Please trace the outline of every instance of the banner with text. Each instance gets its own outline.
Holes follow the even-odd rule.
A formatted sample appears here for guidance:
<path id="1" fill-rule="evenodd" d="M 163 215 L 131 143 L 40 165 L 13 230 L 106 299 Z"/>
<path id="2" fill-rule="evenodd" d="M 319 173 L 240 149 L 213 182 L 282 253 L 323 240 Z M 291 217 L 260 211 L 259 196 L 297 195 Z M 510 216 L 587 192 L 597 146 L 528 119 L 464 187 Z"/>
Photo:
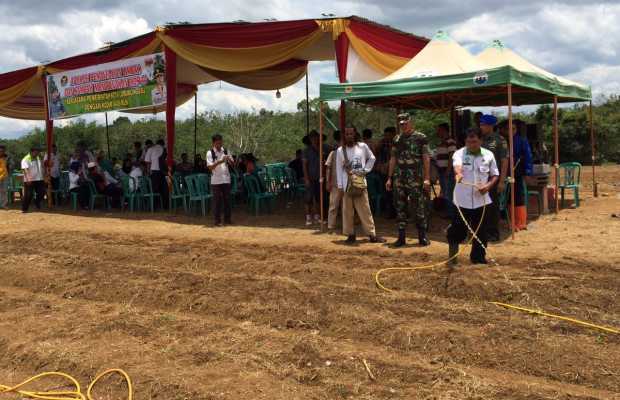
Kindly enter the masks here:
<path id="1" fill-rule="evenodd" d="M 48 75 L 47 80 L 47 93 L 50 119 L 58 119 L 90 113 L 117 110 L 133 109 L 151 106 L 155 107 L 166 103 L 165 58 L 163 52 L 150 55 L 137 57 Z"/>

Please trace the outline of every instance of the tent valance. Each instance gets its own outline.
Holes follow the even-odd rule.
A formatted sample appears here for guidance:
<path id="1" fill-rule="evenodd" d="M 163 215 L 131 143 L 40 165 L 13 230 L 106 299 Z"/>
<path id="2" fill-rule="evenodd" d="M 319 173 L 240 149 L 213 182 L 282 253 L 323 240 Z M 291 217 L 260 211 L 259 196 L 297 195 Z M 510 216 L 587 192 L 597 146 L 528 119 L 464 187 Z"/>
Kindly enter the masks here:
<path id="1" fill-rule="evenodd" d="M 384 106 L 447 110 L 456 106 L 500 106 L 506 103 L 506 86 L 511 83 L 514 87 L 513 99 L 514 105 L 540 104 L 553 102 L 553 97 L 558 95 L 558 101 L 565 102 L 587 101 L 591 99 L 591 89 L 580 86 L 569 85 L 545 76 L 530 72 L 520 71 L 509 66 L 458 74 L 408 79 L 349 84 L 320 84 L 320 96 L 322 100 L 329 101 L 346 99 L 371 104 Z"/>
<path id="2" fill-rule="evenodd" d="M 43 87 L 41 83 L 41 75 L 48 73 L 54 73 L 162 51 L 166 48 L 176 54 L 177 83 L 194 86 L 214 81 L 222 80 L 238 86 L 259 90 L 274 90 L 294 84 L 305 75 L 308 61 L 335 60 L 335 42 L 344 36 L 362 59 L 369 67 L 385 75 L 394 71 L 402 66 L 427 44 L 427 39 L 395 30 L 352 15 L 346 18 L 333 18 L 317 20 L 277 21 L 254 23 L 243 22 L 189 25 L 171 25 L 158 28 L 154 31 L 94 52 L 59 60 L 42 66 L 29 68 L 0 75 L 0 116 L 27 119 L 44 119 Z M 190 97 L 177 96 L 177 106 Z M 147 108 L 137 112 L 151 113 L 153 109 Z"/>

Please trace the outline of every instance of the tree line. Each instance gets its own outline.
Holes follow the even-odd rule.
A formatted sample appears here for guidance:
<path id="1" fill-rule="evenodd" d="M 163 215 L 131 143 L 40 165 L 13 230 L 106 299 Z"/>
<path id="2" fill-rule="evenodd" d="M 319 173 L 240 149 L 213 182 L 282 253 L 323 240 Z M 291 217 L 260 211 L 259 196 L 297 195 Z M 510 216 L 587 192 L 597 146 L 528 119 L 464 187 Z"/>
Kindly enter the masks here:
<path id="1" fill-rule="evenodd" d="M 219 133 L 224 136 L 226 146 L 235 154 L 252 153 L 264 163 L 290 160 L 295 155 L 295 150 L 303 147 L 302 139 L 306 133 L 306 100 L 299 103 L 295 112 L 276 112 L 263 109 L 226 114 L 216 111 L 203 112 L 196 116 L 196 147 L 198 154 L 203 156 L 210 147 L 212 134 Z M 559 109 L 560 153 L 561 161 L 576 161 L 586 164 L 591 162 L 588 106 L 578 104 L 571 107 Z M 109 125 L 109 137 L 110 157 L 122 159 L 131 151 L 135 141 L 155 140 L 166 137 L 165 122 L 149 116 L 133 122 L 122 115 Z M 620 96 L 611 96 L 605 98 L 594 107 L 594 126 L 597 138 L 598 162 L 620 162 Z M 76 143 L 83 141 L 89 149 L 107 151 L 106 126 L 76 118 L 65 126 L 54 128 L 55 141 L 62 156 L 69 156 L 75 148 Z M 380 139 L 384 128 L 395 125 L 395 111 L 350 103 L 347 107 L 347 121 L 354 124 L 359 130 L 370 128 L 374 133 L 374 139 Z M 529 123 L 538 123 L 548 150 L 553 154 L 552 125 L 553 111 L 551 106 L 544 104 L 531 113 L 519 113 L 515 116 Z M 183 153 L 188 153 L 190 160 L 194 154 L 195 120 L 191 118 L 176 122 L 175 160 Z M 33 144 L 45 145 L 45 131 L 37 128 L 17 139 L 0 141 L 6 145 L 9 153 L 17 159 L 25 155 Z M 432 144 L 436 144 L 435 127 L 440 123 L 449 122 L 449 115 L 416 110 L 414 114 L 416 129 L 428 135 Z M 331 139 L 331 133 L 338 124 L 338 110 L 325 104 L 323 111 L 325 117 L 325 131 Z M 309 105 L 310 129 L 319 129 L 319 99 L 312 99 Z"/>

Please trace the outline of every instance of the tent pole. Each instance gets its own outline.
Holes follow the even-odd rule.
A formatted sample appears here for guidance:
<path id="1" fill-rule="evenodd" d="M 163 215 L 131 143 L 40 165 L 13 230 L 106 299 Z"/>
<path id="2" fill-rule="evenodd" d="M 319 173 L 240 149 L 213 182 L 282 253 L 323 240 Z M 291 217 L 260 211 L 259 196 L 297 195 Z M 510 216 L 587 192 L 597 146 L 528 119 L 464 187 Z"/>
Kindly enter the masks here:
<path id="1" fill-rule="evenodd" d="M 309 135 L 310 129 L 310 124 L 309 103 L 309 96 L 308 69 L 306 69 L 305 81 L 306 97 L 306 135 Z"/>
<path id="2" fill-rule="evenodd" d="M 107 149 L 108 159 L 111 159 L 110 145 L 109 132 L 108 116 L 107 112 L 105 112 L 105 116 L 106 132 Z"/>
<path id="3" fill-rule="evenodd" d="M 558 121 L 558 101 L 557 96 L 554 96 L 553 119 L 553 128 L 554 150 L 554 164 L 555 192 L 555 213 L 559 213 L 559 148 L 559 144 Z"/>
<path id="4" fill-rule="evenodd" d="M 589 114 L 590 132 L 591 142 L 592 164 L 592 175 L 593 193 L 594 197 L 598 197 L 598 191 L 596 179 L 596 170 L 595 166 L 596 162 L 596 146 L 594 129 L 593 120 L 593 112 L 592 101 L 590 101 L 589 106 Z"/>
<path id="5" fill-rule="evenodd" d="M 52 160 L 52 148 L 54 140 L 53 133 L 53 120 L 49 116 L 48 100 L 47 89 L 47 74 L 42 74 L 41 79 L 43 91 L 44 104 L 44 108 L 46 117 L 46 148 L 48 159 L 46 170 L 47 170 L 47 195 L 48 205 L 51 209 L 53 205 L 52 196 L 51 176 Z"/>
<path id="6" fill-rule="evenodd" d="M 194 125 L 194 166 L 196 167 L 197 146 L 197 93 L 196 91 L 195 98 L 195 102 Z"/>
<path id="7" fill-rule="evenodd" d="M 323 117 L 323 104 L 322 100 L 320 103 L 319 128 L 319 152 L 320 186 L 320 211 L 321 221 L 320 226 L 321 232 L 324 232 L 324 202 L 324 180 L 323 145 L 323 134 L 324 130 Z"/>
<path id="8" fill-rule="evenodd" d="M 512 103 L 512 86 L 510 83 L 507 85 L 508 99 L 508 117 L 509 147 L 509 157 L 510 179 L 510 185 L 511 203 L 510 208 L 511 232 L 513 241 L 515 237 L 515 184 L 514 170 L 513 133 L 513 126 Z"/>

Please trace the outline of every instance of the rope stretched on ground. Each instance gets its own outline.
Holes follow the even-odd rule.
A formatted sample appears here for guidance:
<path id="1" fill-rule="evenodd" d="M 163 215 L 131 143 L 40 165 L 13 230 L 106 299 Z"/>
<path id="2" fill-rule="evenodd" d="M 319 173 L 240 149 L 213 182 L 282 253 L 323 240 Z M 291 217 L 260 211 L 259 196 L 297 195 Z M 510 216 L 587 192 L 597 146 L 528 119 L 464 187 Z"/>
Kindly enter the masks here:
<path id="1" fill-rule="evenodd" d="M 480 222 L 474 231 L 464 216 L 459 205 L 455 202 L 455 206 L 460 216 L 472 236 L 465 246 L 461 247 L 455 255 L 443 261 L 426 266 L 410 267 L 391 267 L 378 270 L 375 274 L 375 282 L 378 288 L 388 292 L 396 291 L 388 288 L 381 283 L 380 276 L 384 273 L 390 271 L 411 271 L 431 269 L 444 265 L 459 255 L 464 247 L 468 247 L 475 239 L 486 251 L 486 248 L 478 237 L 477 234 L 482 224 L 485 215 L 486 205 L 484 205 Z M 491 304 L 515 310 L 561 320 L 610 333 L 620 334 L 620 330 L 613 328 L 606 327 L 568 317 L 547 313 L 541 310 L 535 310 L 499 302 L 488 302 Z M 461 184 L 472 186 L 476 185 L 461 182 Z"/>
<path id="2" fill-rule="evenodd" d="M 8 393 L 16 393 L 20 395 L 24 398 L 47 400 L 94 400 L 92 396 L 92 391 L 99 380 L 108 375 L 117 374 L 123 377 L 127 384 L 127 400 L 133 400 L 133 389 L 131 380 L 128 374 L 124 371 L 120 369 L 110 369 L 96 376 L 87 389 L 86 395 L 83 394 L 79 383 L 76 379 L 69 375 L 61 372 L 45 372 L 30 378 L 14 386 L 7 386 L 0 384 L 0 395 Z M 46 377 L 60 377 L 68 380 L 75 390 L 55 391 L 28 391 L 23 388 L 29 384 Z"/>

